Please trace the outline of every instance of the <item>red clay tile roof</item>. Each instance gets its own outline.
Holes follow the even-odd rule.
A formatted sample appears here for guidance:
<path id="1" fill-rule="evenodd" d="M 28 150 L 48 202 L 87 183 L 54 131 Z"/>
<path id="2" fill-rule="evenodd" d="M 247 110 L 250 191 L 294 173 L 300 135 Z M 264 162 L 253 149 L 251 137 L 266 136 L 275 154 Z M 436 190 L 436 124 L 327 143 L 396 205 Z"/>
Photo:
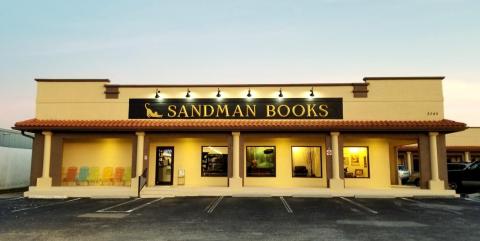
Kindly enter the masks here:
<path id="1" fill-rule="evenodd" d="M 237 119 L 233 120 L 217 119 L 178 119 L 144 120 L 49 120 L 30 119 L 16 123 L 14 129 L 31 131 L 48 130 L 99 130 L 120 131 L 137 130 L 178 131 L 193 130 L 197 131 L 212 130 L 240 130 L 273 131 L 278 130 L 301 131 L 434 131 L 451 132 L 460 131 L 466 129 L 466 124 L 449 120 L 427 121 L 368 121 L 346 120 L 316 120 L 294 119 L 285 120 L 255 119 Z"/>

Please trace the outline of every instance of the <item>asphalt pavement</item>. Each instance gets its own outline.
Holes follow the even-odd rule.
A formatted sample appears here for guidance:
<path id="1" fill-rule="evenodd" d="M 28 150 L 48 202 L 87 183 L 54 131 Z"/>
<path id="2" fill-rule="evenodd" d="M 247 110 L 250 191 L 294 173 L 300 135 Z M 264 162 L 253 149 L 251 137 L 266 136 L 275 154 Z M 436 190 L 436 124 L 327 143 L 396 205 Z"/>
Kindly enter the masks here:
<path id="1" fill-rule="evenodd" d="M 476 228 L 480 223 L 480 200 L 473 198 L 463 199 L 427 199 L 405 198 L 383 199 L 331 198 L 252 197 L 188 197 L 145 199 L 100 199 L 78 198 L 48 200 L 44 199 L 27 199 L 18 194 L 8 196 L 0 195 L 0 240 L 237 240 L 423 240 L 480 240 L 480 229 Z"/>

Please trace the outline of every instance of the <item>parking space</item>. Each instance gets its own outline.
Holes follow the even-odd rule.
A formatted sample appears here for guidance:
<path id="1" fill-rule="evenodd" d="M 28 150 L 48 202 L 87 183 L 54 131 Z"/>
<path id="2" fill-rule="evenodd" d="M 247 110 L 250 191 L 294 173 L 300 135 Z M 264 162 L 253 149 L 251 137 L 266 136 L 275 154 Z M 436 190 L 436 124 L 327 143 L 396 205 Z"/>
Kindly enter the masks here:
<path id="1" fill-rule="evenodd" d="M 124 240 L 141 239 L 172 240 L 238 240 L 242 239 L 303 240 L 321 239 L 338 240 L 381 240 L 397 238 L 402 234 L 402 239 L 431 240 L 450 237 L 463 240 L 476 240 L 480 232 L 470 227 L 480 224 L 480 203 L 461 199 L 425 199 L 407 198 L 385 199 L 335 198 L 249 197 L 193 197 L 133 199 L 102 199 L 74 198 L 53 200 L 31 199 L 12 199 L 0 199 L 0 240 L 48 240 L 53 234 L 57 240 L 102 240 L 109 239 Z"/>

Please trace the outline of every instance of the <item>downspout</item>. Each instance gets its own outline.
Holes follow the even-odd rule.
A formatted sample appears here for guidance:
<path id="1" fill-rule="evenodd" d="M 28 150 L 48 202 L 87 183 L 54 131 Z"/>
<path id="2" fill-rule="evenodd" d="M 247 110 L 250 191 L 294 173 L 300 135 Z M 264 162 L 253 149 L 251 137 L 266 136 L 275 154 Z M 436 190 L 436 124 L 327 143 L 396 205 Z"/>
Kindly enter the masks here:
<path id="1" fill-rule="evenodd" d="M 21 132 L 21 135 L 31 139 L 33 140 L 34 138 L 34 136 L 32 136 L 24 133 L 26 132 L 23 130 Z"/>

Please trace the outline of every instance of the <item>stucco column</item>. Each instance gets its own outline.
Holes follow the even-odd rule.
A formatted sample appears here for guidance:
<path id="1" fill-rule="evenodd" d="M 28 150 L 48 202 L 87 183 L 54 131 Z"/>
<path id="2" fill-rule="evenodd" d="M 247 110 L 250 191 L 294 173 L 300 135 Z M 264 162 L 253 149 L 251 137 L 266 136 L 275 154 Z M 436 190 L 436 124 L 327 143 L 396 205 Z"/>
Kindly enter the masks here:
<path id="1" fill-rule="evenodd" d="M 229 180 L 229 187 L 234 188 L 238 188 L 242 187 L 242 178 L 240 178 L 240 172 L 239 174 L 240 168 L 240 132 L 232 132 L 232 162 L 232 176 Z"/>
<path id="2" fill-rule="evenodd" d="M 408 152 L 406 153 L 407 157 L 407 166 L 408 170 L 410 173 L 411 175 L 413 172 L 413 163 L 412 152 Z"/>
<path id="3" fill-rule="evenodd" d="M 444 183 L 439 177 L 438 151 L 437 146 L 437 138 L 439 133 L 437 132 L 430 132 L 429 135 L 430 157 L 431 176 L 431 180 L 429 182 L 429 186 L 431 190 L 443 190 L 444 188 Z"/>
<path id="4" fill-rule="evenodd" d="M 468 151 L 464 153 L 465 157 L 465 162 L 471 162 L 472 161 L 471 158 L 470 151 L 469 153 Z"/>
<path id="5" fill-rule="evenodd" d="M 331 132 L 331 136 L 332 156 L 332 178 L 329 180 L 331 189 L 344 189 L 344 180 L 340 178 L 340 151 L 344 151 L 343 150 L 339 150 L 339 137 L 340 133 L 338 132 Z"/>
<path id="6" fill-rule="evenodd" d="M 50 170 L 51 152 L 51 148 L 52 132 L 48 131 L 41 132 L 44 136 L 44 146 L 43 159 L 42 176 L 41 178 L 37 178 L 37 187 L 51 187 L 52 183 L 52 180 L 50 176 Z"/>
<path id="7" fill-rule="evenodd" d="M 143 169 L 143 164 L 144 146 L 144 142 L 145 132 L 136 132 L 137 140 L 136 167 L 136 175 L 137 177 L 142 175 Z"/>

